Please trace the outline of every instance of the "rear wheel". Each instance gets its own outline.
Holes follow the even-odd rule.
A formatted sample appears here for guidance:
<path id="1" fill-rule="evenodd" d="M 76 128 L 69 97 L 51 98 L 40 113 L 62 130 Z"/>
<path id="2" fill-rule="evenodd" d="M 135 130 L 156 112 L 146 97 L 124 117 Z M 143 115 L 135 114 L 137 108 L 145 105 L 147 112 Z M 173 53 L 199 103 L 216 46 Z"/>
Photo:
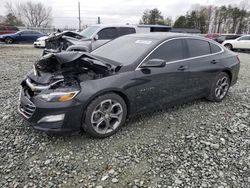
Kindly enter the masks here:
<path id="1" fill-rule="evenodd" d="M 216 78 L 211 88 L 210 93 L 208 97 L 208 99 L 215 102 L 219 102 L 223 100 L 226 96 L 229 88 L 230 86 L 230 79 L 228 74 L 224 72 L 221 72 Z"/>
<path id="2" fill-rule="evenodd" d="M 11 44 L 15 41 L 10 37 L 6 37 L 5 39 L 5 43 L 10 44 Z"/>
<path id="3" fill-rule="evenodd" d="M 232 50 L 233 48 L 234 47 L 230 44 L 226 44 L 224 45 L 227 49 Z"/>
<path id="4" fill-rule="evenodd" d="M 85 116 L 83 125 L 83 129 L 92 136 L 100 138 L 104 138 L 112 135 L 116 133 L 121 127 L 125 122 L 127 114 L 127 108 L 125 103 L 123 99 L 118 95 L 114 93 L 109 93 L 100 96 L 92 101 L 87 108 Z"/>

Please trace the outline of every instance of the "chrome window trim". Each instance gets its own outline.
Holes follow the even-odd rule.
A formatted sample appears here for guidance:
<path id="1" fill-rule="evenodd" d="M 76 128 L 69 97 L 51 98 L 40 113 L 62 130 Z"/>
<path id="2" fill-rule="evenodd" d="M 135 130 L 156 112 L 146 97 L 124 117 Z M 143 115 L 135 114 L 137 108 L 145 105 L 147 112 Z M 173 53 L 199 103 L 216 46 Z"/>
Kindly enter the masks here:
<path id="1" fill-rule="evenodd" d="M 172 41 L 170 40 L 183 39 L 191 39 L 202 40 L 207 42 L 212 43 L 218 46 L 221 50 L 221 51 L 214 53 L 209 54 L 200 56 L 192 57 L 179 60 L 171 61 L 166 62 L 166 66 L 168 64 L 170 64 L 183 61 L 195 59 L 199 58 L 204 57 L 210 56 L 222 53 L 223 51 L 224 53 L 224 48 L 221 46 L 217 44 L 213 41 L 207 40 L 209 39 L 194 37 L 177 37 L 173 38 L 166 40 L 159 44 L 144 58 L 139 64 L 136 68 L 135 70 L 139 70 L 142 68 L 140 67 L 143 62 L 157 49 L 162 45 L 167 42 Z"/>

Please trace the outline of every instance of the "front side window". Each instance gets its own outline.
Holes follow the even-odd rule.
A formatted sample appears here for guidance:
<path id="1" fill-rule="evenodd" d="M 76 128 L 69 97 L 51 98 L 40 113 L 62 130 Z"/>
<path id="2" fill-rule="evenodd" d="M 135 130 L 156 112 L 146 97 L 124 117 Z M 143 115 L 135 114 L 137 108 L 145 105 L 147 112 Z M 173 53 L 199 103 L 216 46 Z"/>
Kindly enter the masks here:
<path id="1" fill-rule="evenodd" d="M 183 39 L 175 39 L 166 42 L 157 48 L 147 59 L 147 60 L 154 59 L 161 59 L 166 60 L 166 62 L 179 60 L 183 59 L 183 54 L 184 56 L 183 49 Z"/>
<path id="2" fill-rule="evenodd" d="M 189 50 L 189 57 L 195 57 L 205 55 L 207 55 L 211 53 L 210 51 L 210 47 L 209 42 L 203 40 L 195 39 L 186 39 L 188 48 Z"/>
<path id="3" fill-rule="evenodd" d="M 108 28 L 102 29 L 102 30 L 98 32 L 98 39 L 101 40 L 110 40 L 118 37 L 117 36 L 116 28 L 114 27 L 110 28 Z"/>

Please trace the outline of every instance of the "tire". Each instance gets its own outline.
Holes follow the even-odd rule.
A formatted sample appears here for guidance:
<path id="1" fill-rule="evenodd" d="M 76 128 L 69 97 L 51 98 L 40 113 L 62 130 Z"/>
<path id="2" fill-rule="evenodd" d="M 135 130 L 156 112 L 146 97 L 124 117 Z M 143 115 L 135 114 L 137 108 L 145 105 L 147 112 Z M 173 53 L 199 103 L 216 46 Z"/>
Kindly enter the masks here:
<path id="1" fill-rule="evenodd" d="M 234 47 L 230 44 L 228 43 L 224 45 L 227 49 L 232 50 L 233 48 Z"/>
<path id="2" fill-rule="evenodd" d="M 220 102 L 226 97 L 228 90 L 230 86 L 230 78 L 228 74 L 224 72 L 222 72 L 215 78 L 214 82 L 211 87 L 209 95 L 207 98 L 209 100 L 215 102 Z"/>
<path id="3" fill-rule="evenodd" d="M 114 93 L 109 93 L 102 95 L 93 100 L 88 106 L 85 113 L 83 123 L 83 130 L 92 136 L 98 138 L 103 138 L 108 137 L 116 133 L 121 127 L 125 122 L 127 114 L 127 107 L 123 99 L 118 95 Z"/>
<path id="4" fill-rule="evenodd" d="M 6 37 L 4 41 L 5 41 L 6 44 L 11 44 L 15 41 L 10 37 Z"/>

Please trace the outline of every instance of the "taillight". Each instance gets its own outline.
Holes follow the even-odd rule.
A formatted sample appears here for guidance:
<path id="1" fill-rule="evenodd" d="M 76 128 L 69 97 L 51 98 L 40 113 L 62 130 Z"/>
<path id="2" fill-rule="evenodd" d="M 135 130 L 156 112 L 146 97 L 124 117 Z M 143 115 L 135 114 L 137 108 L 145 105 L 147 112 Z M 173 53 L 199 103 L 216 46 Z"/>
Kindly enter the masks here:
<path id="1" fill-rule="evenodd" d="M 240 60 L 238 54 L 237 57 L 238 63 L 240 63 Z"/>

